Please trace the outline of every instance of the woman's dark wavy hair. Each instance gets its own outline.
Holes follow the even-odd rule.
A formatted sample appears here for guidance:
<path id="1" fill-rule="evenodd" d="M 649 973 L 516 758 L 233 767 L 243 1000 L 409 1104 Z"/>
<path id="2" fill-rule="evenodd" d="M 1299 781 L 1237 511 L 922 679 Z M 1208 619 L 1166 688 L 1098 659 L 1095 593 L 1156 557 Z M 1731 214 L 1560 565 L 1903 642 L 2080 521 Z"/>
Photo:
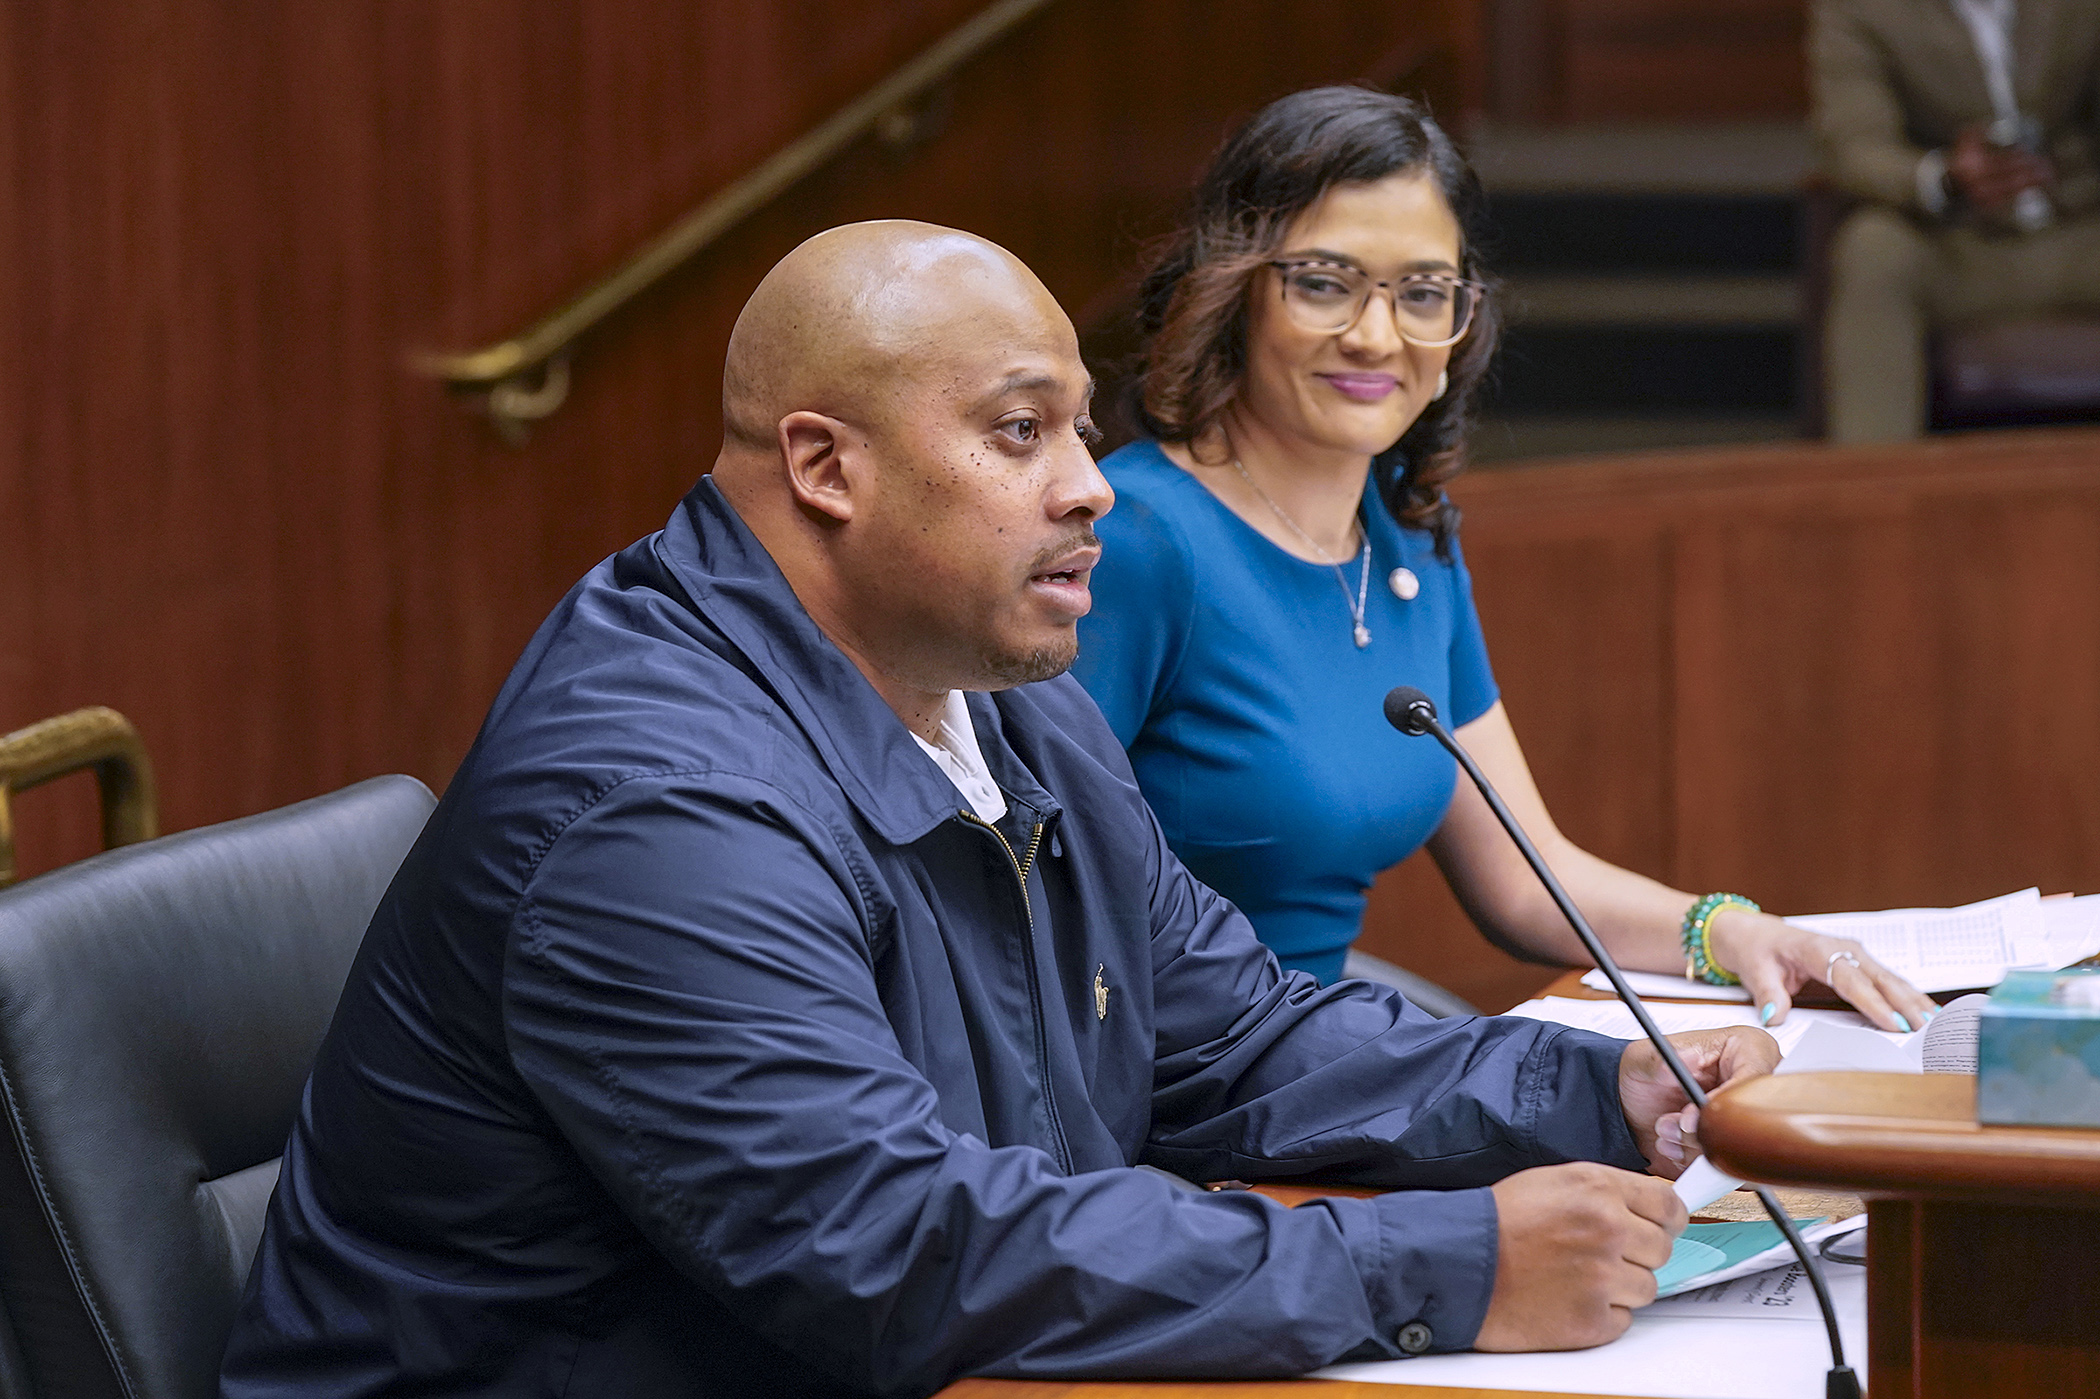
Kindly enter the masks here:
<path id="1" fill-rule="evenodd" d="M 1485 196 L 1474 173 L 1423 108 L 1407 99 L 1364 88 L 1337 86 L 1307 90 L 1279 99 L 1262 110 L 1226 142 L 1199 184 L 1185 225 L 1160 244 L 1140 290 L 1139 325 L 1145 340 L 1142 371 L 1134 386 L 1134 415 L 1147 433 L 1161 441 L 1187 443 L 1213 429 L 1238 393 L 1245 370 L 1249 289 L 1296 217 L 1337 184 L 1376 181 L 1398 173 L 1424 172 L 1434 179 L 1462 229 L 1461 275 L 1489 282 L 1476 252 L 1485 214 Z M 1494 296 L 1484 298 L 1448 363 L 1449 386 L 1372 465 L 1386 505 L 1402 524 L 1432 531 L 1438 554 L 1448 557 L 1459 514 L 1442 487 L 1462 468 L 1465 431 L 1500 336 Z"/>

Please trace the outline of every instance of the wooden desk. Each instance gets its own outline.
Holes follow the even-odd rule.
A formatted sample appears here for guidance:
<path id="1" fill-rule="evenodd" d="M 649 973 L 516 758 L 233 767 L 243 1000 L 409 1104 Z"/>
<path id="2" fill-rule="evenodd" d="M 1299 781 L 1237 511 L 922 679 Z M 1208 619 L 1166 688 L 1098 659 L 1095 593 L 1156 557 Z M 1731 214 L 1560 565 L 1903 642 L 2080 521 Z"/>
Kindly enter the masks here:
<path id="1" fill-rule="evenodd" d="M 1950 1075 L 1804 1074 L 1754 1081 L 1715 1099 L 1702 1123 L 1701 1136 L 1716 1164 L 1736 1175 L 1777 1184 L 1848 1189 L 1869 1199 L 1869 1367 L 1874 1399 L 1970 1399 L 1974 1396 L 2100 1395 L 2100 1131 L 1980 1126 L 1974 1120 L 1974 1078 Z"/>

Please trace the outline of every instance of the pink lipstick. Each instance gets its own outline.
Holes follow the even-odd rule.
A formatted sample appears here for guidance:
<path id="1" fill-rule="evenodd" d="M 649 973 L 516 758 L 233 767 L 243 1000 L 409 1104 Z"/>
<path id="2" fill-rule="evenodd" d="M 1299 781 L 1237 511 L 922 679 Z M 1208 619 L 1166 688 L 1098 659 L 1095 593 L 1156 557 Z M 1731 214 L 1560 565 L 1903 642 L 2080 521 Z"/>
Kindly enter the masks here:
<path id="1" fill-rule="evenodd" d="M 1318 375 L 1346 397 L 1359 402 L 1375 402 L 1389 395 L 1397 386 L 1397 380 L 1393 375 L 1365 373 L 1326 373 Z"/>

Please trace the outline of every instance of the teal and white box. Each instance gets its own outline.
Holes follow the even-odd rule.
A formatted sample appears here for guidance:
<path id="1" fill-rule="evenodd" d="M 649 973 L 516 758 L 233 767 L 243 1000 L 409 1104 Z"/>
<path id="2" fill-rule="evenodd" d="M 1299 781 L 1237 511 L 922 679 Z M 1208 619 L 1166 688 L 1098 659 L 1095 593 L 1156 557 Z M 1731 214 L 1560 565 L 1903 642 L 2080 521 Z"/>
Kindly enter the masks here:
<path id="1" fill-rule="evenodd" d="M 2100 970 L 2012 971 L 1992 993 L 1979 1018 L 1977 1120 L 1986 1124 L 2100 1127 Z"/>

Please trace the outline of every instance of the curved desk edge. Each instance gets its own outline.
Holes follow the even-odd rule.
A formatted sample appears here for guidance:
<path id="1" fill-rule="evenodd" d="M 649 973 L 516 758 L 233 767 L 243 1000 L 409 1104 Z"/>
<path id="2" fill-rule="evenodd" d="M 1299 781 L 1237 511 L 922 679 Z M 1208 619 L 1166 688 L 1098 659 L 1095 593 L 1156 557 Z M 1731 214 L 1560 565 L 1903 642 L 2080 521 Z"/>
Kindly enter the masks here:
<path id="1" fill-rule="evenodd" d="M 1715 1097 L 1700 1124 L 1700 1139 L 1716 1165 L 1731 1174 L 1772 1184 L 1840 1189 L 1867 1195 L 1929 1193 L 2033 1202 L 2039 1196 L 2093 1201 L 2100 1198 L 2100 1130 L 1983 1126 L 1975 1122 L 1974 1076 L 1847 1073 L 1809 1073 L 1752 1080 Z"/>

